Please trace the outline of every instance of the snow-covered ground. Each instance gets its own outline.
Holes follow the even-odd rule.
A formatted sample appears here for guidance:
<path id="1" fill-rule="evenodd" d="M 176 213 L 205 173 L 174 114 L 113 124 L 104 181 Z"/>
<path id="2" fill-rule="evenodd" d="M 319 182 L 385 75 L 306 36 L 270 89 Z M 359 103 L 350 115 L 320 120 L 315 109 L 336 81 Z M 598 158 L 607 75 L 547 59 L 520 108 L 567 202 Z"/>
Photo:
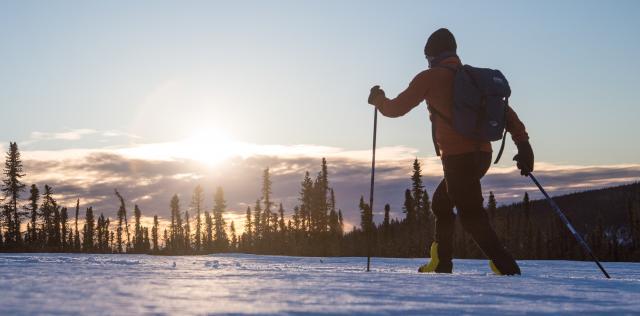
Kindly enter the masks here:
<path id="1" fill-rule="evenodd" d="M 640 263 L 604 263 L 614 279 L 605 280 L 593 263 L 562 261 L 520 261 L 524 275 L 518 277 L 501 277 L 490 274 L 487 262 L 482 260 L 455 260 L 453 275 L 417 274 L 416 269 L 425 260 L 372 258 L 372 272 L 364 272 L 365 258 L 313 258 L 245 255 L 240 254 L 176 257 L 133 255 L 34 254 L 0 254 L 0 315 L 41 314 L 98 314 L 121 315 L 144 314 L 292 314 L 304 313 L 377 314 L 463 314 L 564 313 L 573 314 L 592 313 L 640 314 Z"/>

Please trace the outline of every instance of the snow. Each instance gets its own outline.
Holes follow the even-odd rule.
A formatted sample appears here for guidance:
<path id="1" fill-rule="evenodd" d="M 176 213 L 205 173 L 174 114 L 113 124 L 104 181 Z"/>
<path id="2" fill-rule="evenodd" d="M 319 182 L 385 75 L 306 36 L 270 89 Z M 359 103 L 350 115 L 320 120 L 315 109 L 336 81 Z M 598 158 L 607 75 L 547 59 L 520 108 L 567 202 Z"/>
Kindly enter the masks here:
<path id="1" fill-rule="evenodd" d="M 236 254 L 174 257 L 139 255 L 35 254 L 0 254 L 0 315 L 49 314 L 97 314 L 109 315 L 156 314 L 295 314 L 300 313 L 323 314 L 331 313 L 350 314 L 510 314 L 527 313 L 570 314 L 595 313 L 640 314 L 640 263 L 603 263 L 614 279 L 606 280 L 592 262 L 555 261 L 519 261 L 524 274 L 519 277 L 502 277 L 491 274 L 486 260 L 455 260 L 453 275 L 419 274 L 415 270 L 425 259 L 372 258 L 372 272 L 364 272 L 366 258 L 335 258 L 263 256 Z"/>

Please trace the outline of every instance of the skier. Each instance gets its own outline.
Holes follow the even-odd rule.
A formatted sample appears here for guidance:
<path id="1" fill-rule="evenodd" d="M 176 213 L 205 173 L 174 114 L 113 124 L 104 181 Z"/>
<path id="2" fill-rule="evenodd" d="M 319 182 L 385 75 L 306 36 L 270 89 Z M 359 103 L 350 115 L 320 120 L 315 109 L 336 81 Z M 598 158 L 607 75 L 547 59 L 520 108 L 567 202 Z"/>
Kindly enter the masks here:
<path id="1" fill-rule="evenodd" d="M 453 269 L 452 259 L 454 224 L 456 213 L 452 212 L 455 205 L 462 226 L 472 237 L 481 250 L 490 259 L 489 266 L 498 275 L 520 275 L 520 269 L 516 262 L 499 240 L 490 223 L 484 207 L 480 180 L 488 170 L 492 157 L 492 149 L 489 141 L 479 141 L 468 138 L 456 131 L 451 123 L 453 98 L 453 80 L 456 72 L 446 68 L 456 68 L 461 66 L 461 59 L 456 55 L 457 46 L 454 36 L 448 29 L 442 28 L 433 33 L 428 39 L 424 51 L 429 66 L 427 70 L 420 72 L 410 83 L 408 88 L 393 99 L 386 98 L 384 91 L 378 86 L 371 87 L 368 102 L 373 105 L 386 117 L 398 117 L 407 113 L 424 100 L 428 103 L 434 139 L 434 144 L 443 164 L 444 178 L 439 184 L 433 196 L 432 209 L 436 218 L 435 240 L 430 248 L 431 259 L 429 263 L 420 267 L 419 272 L 451 273 Z M 517 147 L 518 153 L 514 158 L 522 175 L 527 175 L 534 170 L 534 156 L 525 127 L 516 114 L 507 104 L 506 109 L 506 127 Z"/>

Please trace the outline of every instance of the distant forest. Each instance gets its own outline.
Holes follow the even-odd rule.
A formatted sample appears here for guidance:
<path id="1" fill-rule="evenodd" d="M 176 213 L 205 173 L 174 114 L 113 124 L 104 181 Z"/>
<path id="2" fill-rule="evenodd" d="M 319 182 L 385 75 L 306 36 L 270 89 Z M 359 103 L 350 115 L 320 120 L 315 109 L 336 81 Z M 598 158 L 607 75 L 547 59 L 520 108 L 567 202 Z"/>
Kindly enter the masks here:
<path id="1" fill-rule="evenodd" d="M 427 257 L 429 246 L 433 240 L 434 222 L 429 195 L 422 182 L 421 166 L 417 158 L 412 165 L 412 171 L 403 206 L 404 218 L 390 218 L 390 206 L 386 204 L 382 221 L 376 224 L 369 206 L 361 196 L 359 204 L 361 219 L 360 225 L 345 233 L 342 212 L 336 209 L 334 192 L 330 185 L 328 166 L 324 157 L 315 178 L 306 171 L 301 182 L 298 205 L 288 211 L 273 201 L 271 176 L 268 168 L 263 171 L 261 192 L 253 207 L 247 207 L 243 234 L 237 235 L 235 223 L 225 223 L 224 214 L 228 212 L 223 189 L 219 186 L 214 195 L 214 207 L 210 210 L 204 210 L 204 192 L 200 186 L 195 187 L 188 207 L 184 207 L 176 194 L 168 202 L 171 213 L 170 224 L 161 232 L 157 214 L 151 228 L 141 224 L 142 211 L 136 204 L 131 215 L 124 198 L 116 189 L 114 193 L 120 203 L 116 217 L 112 219 L 88 207 L 82 212 L 83 224 L 79 228 L 80 206 L 78 199 L 74 210 L 60 206 L 54 198 L 54 188 L 45 184 L 42 193 L 35 183 L 28 188 L 28 199 L 22 199 L 27 187 L 21 180 L 25 175 L 17 144 L 12 142 L 6 155 L 2 183 L 2 210 L 0 218 L 0 252 L 52 252 L 125 253 L 171 255 L 190 255 L 233 252 L 280 255 L 313 256 L 348 256 Z M 555 198 L 600 259 L 606 261 L 640 261 L 640 182 L 622 186 L 567 195 Z M 491 192 L 486 206 L 491 222 L 508 249 L 519 259 L 559 259 L 588 260 L 566 228 L 543 200 L 530 201 L 527 192 L 521 202 L 499 207 Z M 454 244 L 456 258 L 483 258 L 482 253 L 457 223 Z M 26 221 L 26 230 L 21 230 Z"/>

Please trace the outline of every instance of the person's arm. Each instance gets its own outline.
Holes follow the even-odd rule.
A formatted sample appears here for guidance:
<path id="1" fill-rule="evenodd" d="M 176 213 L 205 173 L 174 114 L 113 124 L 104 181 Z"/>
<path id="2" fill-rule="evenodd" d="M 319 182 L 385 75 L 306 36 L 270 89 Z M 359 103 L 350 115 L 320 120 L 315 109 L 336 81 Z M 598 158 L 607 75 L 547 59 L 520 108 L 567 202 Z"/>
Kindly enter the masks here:
<path id="1" fill-rule="evenodd" d="M 520 171 L 521 175 L 525 176 L 534 170 L 534 154 L 531 146 L 529 142 L 529 137 L 524 125 L 515 112 L 511 107 L 508 107 L 506 115 L 506 129 L 511 135 L 512 139 L 516 145 L 519 153 L 512 159 L 517 162 L 517 167 Z"/>
<path id="2" fill-rule="evenodd" d="M 519 118 L 515 111 L 509 106 L 506 113 L 506 129 L 511 135 L 513 141 L 517 144 L 529 140 L 529 137 L 524 124 Z"/>
<path id="3" fill-rule="evenodd" d="M 384 116 L 391 117 L 397 117 L 402 116 L 407 113 L 425 99 L 425 96 L 427 92 L 427 77 L 424 71 L 413 79 L 407 88 L 394 99 L 387 98 L 382 90 L 373 97 L 370 103 L 378 108 L 378 109 Z"/>

